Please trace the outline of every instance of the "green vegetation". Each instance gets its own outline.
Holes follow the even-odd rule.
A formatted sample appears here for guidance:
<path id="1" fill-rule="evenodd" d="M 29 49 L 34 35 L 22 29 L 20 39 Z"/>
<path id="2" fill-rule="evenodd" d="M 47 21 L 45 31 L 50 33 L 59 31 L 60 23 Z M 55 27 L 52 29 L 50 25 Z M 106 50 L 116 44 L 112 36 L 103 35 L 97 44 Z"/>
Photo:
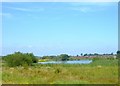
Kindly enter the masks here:
<path id="1" fill-rule="evenodd" d="M 69 59 L 69 56 L 66 54 L 61 54 L 59 57 L 61 61 L 65 61 Z"/>
<path id="2" fill-rule="evenodd" d="M 7 64 L 7 65 L 11 67 L 18 66 L 29 66 L 33 64 L 31 63 L 37 63 L 38 61 L 38 59 L 31 53 L 26 53 L 16 52 L 13 54 L 11 54 L 3 57 L 3 59 Z"/>
<path id="3" fill-rule="evenodd" d="M 117 51 L 117 58 L 120 59 L 120 51 Z"/>
<path id="4" fill-rule="evenodd" d="M 2 66 L 2 74 L 1 73 L 0 75 L 2 75 L 2 82 L 4 84 L 117 84 L 118 82 L 118 58 L 120 54 L 118 51 L 117 54 L 117 58 L 113 58 L 116 56 L 111 54 L 110 56 L 104 57 L 106 56 L 101 56 L 97 54 L 91 55 L 93 54 L 86 54 L 90 56 L 94 56 L 94 58 L 87 58 L 89 57 L 85 55 L 85 58 L 80 58 L 78 54 L 76 57 L 67 55 L 68 54 L 63 54 L 56 56 L 44 56 L 38 60 L 32 53 L 24 53 L 16 52 L 13 54 L 11 54 L 3 57 Z M 93 61 L 92 63 L 88 64 L 39 64 L 36 62 L 44 62 L 53 60 L 56 61 L 76 60 L 81 60 L 82 59 L 87 60 L 89 59 Z M 83 57 L 83 54 L 82 55 Z"/>
<path id="5" fill-rule="evenodd" d="M 66 54 L 60 54 L 62 55 L 54 56 L 43 56 L 41 60 L 38 61 L 41 61 L 39 62 L 44 61 L 42 62 L 51 60 L 54 61 L 64 61 L 69 60 L 69 58 L 70 56 Z M 43 59 L 44 59 L 44 60 L 43 61 Z"/>
<path id="6" fill-rule="evenodd" d="M 19 66 L 15 67 L 9 67 L 5 65 L 5 63 L 3 64 L 2 83 L 5 84 L 114 84 L 118 83 L 118 59 L 98 58 L 100 59 L 94 59 L 94 61 L 92 63 L 88 64 L 38 64 L 34 63 L 32 66 L 24 67 Z"/>

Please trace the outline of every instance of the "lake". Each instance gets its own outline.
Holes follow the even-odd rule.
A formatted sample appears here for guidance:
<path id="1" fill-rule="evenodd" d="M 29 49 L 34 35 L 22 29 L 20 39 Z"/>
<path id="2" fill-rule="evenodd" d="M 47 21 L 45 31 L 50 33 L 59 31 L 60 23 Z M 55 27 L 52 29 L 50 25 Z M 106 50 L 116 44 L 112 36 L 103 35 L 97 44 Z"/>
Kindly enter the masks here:
<path id="1" fill-rule="evenodd" d="M 92 62 L 92 60 L 75 60 L 71 61 L 51 61 L 43 62 L 39 62 L 37 63 L 46 64 L 62 64 L 60 63 L 69 64 L 88 64 Z"/>

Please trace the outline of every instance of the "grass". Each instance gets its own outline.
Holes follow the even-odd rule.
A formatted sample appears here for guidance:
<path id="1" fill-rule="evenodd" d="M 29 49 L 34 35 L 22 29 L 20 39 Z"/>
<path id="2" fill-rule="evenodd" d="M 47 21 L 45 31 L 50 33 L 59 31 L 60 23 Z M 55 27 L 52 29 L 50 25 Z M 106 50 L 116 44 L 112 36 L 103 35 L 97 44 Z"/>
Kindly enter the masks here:
<path id="1" fill-rule="evenodd" d="M 116 59 L 99 59 L 94 61 L 90 64 L 34 64 L 34 66 L 26 67 L 8 67 L 4 65 L 2 71 L 2 83 L 5 84 L 114 84 L 118 83 L 118 60 Z"/>

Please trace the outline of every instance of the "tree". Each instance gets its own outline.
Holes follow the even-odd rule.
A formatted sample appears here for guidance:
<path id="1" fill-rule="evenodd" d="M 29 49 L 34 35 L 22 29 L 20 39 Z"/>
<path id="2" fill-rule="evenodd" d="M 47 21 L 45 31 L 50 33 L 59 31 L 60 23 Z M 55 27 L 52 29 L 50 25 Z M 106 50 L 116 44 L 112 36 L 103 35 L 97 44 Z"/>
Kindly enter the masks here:
<path id="1" fill-rule="evenodd" d="M 120 51 L 118 49 L 117 54 L 117 58 L 120 58 Z"/>
<path id="2" fill-rule="evenodd" d="M 90 53 L 90 54 L 87 55 L 92 56 L 94 55 Z"/>
<path id="3" fill-rule="evenodd" d="M 83 56 L 83 53 L 81 53 L 81 56 Z"/>
<path id="4" fill-rule="evenodd" d="M 31 58 L 33 63 L 37 63 L 38 61 L 38 60 L 34 55 L 33 53 L 27 53 L 27 56 L 28 54 Z"/>
<path id="5" fill-rule="evenodd" d="M 68 54 L 61 54 L 59 57 L 61 61 L 65 61 L 69 59 L 70 56 L 66 55 Z"/>
<path id="6" fill-rule="evenodd" d="M 120 54 L 120 51 L 118 49 L 117 54 Z"/>
<path id="7" fill-rule="evenodd" d="M 96 56 L 100 55 L 98 53 L 94 53 L 95 57 Z"/>
<path id="8" fill-rule="evenodd" d="M 43 56 L 42 59 L 50 59 L 50 56 Z"/>
<path id="9" fill-rule="evenodd" d="M 86 54 L 83 55 L 86 56 L 87 56 L 87 52 Z"/>
<path id="10" fill-rule="evenodd" d="M 112 53 L 109 55 L 113 55 L 113 51 Z"/>

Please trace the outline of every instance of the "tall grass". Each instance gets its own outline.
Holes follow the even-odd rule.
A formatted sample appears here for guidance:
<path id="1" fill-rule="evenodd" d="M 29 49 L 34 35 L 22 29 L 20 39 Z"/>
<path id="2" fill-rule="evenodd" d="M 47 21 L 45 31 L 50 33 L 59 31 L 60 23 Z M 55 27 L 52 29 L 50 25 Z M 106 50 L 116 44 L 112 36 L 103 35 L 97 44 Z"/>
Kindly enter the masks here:
<path id="1" fill-rule="evenodd" d="M 23 67 L 12 67 L 3 66 L 2 79 L 2 83 L 5 84 L 114 84 L 118 82 L 118 63 L 117 59 L 111 59 L 113 60 L 107 59 L 101 59 L 93 61 L 93 63 L 89 64 L 33 64 L 33 66 Z"/>

